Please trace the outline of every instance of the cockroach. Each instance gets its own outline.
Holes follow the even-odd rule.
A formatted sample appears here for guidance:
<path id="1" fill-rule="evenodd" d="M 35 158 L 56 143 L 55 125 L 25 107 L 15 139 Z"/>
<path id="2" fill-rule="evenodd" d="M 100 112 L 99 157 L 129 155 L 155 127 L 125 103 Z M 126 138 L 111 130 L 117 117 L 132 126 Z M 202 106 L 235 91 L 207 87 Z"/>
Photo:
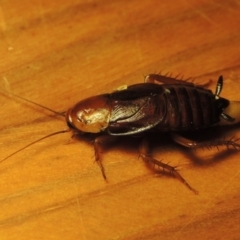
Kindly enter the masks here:
<path id="1" fill-rule="evenodd" d="M 108 143 L 119 137 L 126 136 L 138 136 L 143 137 L 139 149 L 140 157 L 147 163 L 159 167 L 164 171 L 168 172 L 186 185 L 192 192 L 197 193 L 195 189 L 190 186 L 180 174 L 175 167 L 171 166 L 151 157 L 148 141 L 144 134 L 151 132 L 158 135 L 162 132 L 169 132 L 172 139 L 176 142 L 188 148 L 195 148 L 201 146 L 218 146 L 223 145 L 237 149 L 240 148 L 240 146 L 235 139 L 225 140 L 219 139 L 209 142 L 198 142 L 184 138 L 181 134 L 187 132 L 194 132 L 213 127 L 217 125 L 232 124 L 240 122 L 240 109 L 239 102 L 232 102 L 219 96 L 223 87 L 223 78 L 221 75 L 218 80 L 215 93 L 210 90 L 203 87 L 184 80 L 157 74 L 150 74 L 145 77 L 144 83 L 132 85 L 116 91 L 91 97 L 81 101 L 64 113 L 59 113 L 55 111 L 38 104 L 37 105 L 45 108 L 64 117 L 68 126 L 68 130 L 59 131 L 43 137 L 31 143 L 6 157 L 3 161 L 37 142 L 54 135 L 70 131 L 74 133 L 86 133 L 97 134 L 94 143 L 95 160 L 100 166 L 103 177 L 106 179 L 106 175 L 101 161 L 100 150 L 100 146 L 104 143 Z M 17 96 L 22 99 L 35 104 L 37 104 L 24 98 Z"/>

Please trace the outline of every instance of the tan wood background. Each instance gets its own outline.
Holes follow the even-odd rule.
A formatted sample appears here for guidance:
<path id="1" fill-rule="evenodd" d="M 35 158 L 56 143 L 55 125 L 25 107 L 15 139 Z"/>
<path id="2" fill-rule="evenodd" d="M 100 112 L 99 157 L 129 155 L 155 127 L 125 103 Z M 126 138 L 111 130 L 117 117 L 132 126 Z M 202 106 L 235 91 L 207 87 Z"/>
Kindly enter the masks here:
<path id="1" fill-rule="evenodd" d="M 217 78 L 222 74 L 225 79 L 222 96 L 234 100 L 240 100 L 240 0 L 192 0 L 188 1 L 126 0 L 112 1 L 50 0 L 17 1 L 9 0 L 0 2 L 0 89 L 14 93 L 58 111 L 66 110 L 81 99 L 104 92 L 109 92 L 122 85 L 142 82 L 144 75 L 154 72 L 173 73 L 195 78 L 196 82 L 206 82 L 212 78 L 210 89 L 214 90 Z M 132 239 L 240 239 L 240 153 L 220 149 L 191 151 L 166 140 L 155 145 L 154 152 L 157 158 L 181 166 L 181 173 L 200 194 L 195 195 L 176 179 L 152 173 L 138 157 L 138 140 L 129 139 L 107 150 L 104 156 L 104 164 L 108 178 L 108 184 L 104 181 L 97 165 L 94 161 L 92 144 L 85 140 L 71 140 L 71 133 L 49 138 L 21 152 L 0 164 L 0 239 L 81 239 L 85 240 L 100 239 L 109 240 Z M 0 92 L 0 159 L 31 142 L 49 133 L 67 128 L 62 118 L 38 107 Z M 240 136 L 237 128 L 229 136 Z"/>

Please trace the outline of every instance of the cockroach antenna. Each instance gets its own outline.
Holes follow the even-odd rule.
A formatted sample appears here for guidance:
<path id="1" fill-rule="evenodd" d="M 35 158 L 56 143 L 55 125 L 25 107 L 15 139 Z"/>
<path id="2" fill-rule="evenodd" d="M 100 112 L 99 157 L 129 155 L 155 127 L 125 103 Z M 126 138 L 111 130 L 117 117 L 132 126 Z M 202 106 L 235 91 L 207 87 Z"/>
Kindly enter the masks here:
<path id="1" fill-rule="evenodd" d="M 27 148 L 45 139 L 59 134 L 64 133 L 71 131 L 70 129 L 65 129 L 60 131 L 54 132 L 38 139 L 30 143 L 23 147 L 12 153 L 6 157 L 4 159 L 0 160 L 0 164 L 1 163 L 6 160 L 18 153 Z M 60 116 L 65 117 L 65 112 L 58 112 L 54 110 L 40 104 L 32 101 L 23 97 L 17 95 L 13 93 L 6 92 L 2 90 L 1 91 L 2 93 L 14 96 L 15 97 L 30 103 L 36 105 Z"/>
<path id="2" fill-rule="evenodd" d="M 13 156 L 14 155 L 31 146 L 43 140 L 52 136 L 57 135 L 63 133 L 69 132 L 71 130 L 69 129 L 65 129 L 67 130 L 63 130 L 52 133 L 45 136 L 32 142 L 25 146 L 12 153 L 0 161 L 0 163 L 1 163 L 6 160 Z"/>
<path id="3" fill-rule="evenodd" d="M 11 95 L 25 101 L 33 104 L 40 107 L 45 109 L 51 112 L 61 116 L 64 117 L 65 117 L 65 112 L 58 112 L 54 110 L 40 104 L 32 101 L 23 97 L 17 95 L 13 93 L 6 92 L 2 90 L 0 91 L 3 92 L 5 94 Z"/>

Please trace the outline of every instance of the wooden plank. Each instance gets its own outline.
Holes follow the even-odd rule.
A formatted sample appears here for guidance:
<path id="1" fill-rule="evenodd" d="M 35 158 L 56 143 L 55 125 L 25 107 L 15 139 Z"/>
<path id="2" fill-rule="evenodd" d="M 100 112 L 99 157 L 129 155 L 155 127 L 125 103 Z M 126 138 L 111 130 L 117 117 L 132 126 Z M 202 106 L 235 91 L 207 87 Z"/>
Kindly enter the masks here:
<path id="1" fill-rule="evenodd" d="M 83 1 L 79 0 L 59 1 L 38 0 L 17 2 L 11 0 L 0 3 L 0 27 L 1 31 L 0 46 L 0 68 L 1 74 L 0 89 L 11 92 L 61 112 L 68 109 L 81 99 L 101 93 L 109 92 L 122 85 L 142 82 L 145 74 L 156 72 L 178 74 L 195 78 L 195 82 L 204 83 L 212 79 L 211 89 L 214 90 L 219 75 L 223 75 L 225 80 L 221 95 L 229 99 L 240 100 L 239 92 L 240 70 L 239 64 L 240 48 L 240 5 L 238 0 L 222 1 L 195 0 L 175 2 L 171 0 L 160 4 L 157 0 L 147 1 Z M 152 173 L 138 157 L 138 139 L 126 139 L 105 152 L 103 160 L 109 183 L 105 182 L 98 167 L 95 163 L 92 144 L 86 140 L 71 139 L 71 134 L 67 133 L 47 139 L 32 146 L 0 164 L 0 239 L 169 239 L 238 239 L 240 236 L 238 224 L 240 218 L 239 205 L 240 162 L 238 153 L 223 148 L 193 152 L 164 139 L 154 146 L 154 153 L 158 159 L 181 167 L 181 173 L 191 185 L 199 191 L 200 195 L 195 195 L 176 179 Z M 64 119 L 36 106 L 0 92 L 1 114 L 0 160 L 29 143 L 50 133 L 67 128 Z M 239 136 L 237 129 L 233 129 L 227 136 Z"/>

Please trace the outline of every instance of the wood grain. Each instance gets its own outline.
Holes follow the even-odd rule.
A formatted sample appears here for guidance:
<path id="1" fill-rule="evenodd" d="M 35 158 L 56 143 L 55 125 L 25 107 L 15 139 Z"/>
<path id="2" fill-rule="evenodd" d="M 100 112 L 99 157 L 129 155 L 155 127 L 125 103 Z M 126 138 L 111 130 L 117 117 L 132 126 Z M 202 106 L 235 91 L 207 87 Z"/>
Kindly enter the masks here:
<path id="1" fill-rule="evenodd" d="M 240 1 L 236 0 L 223 1 L 219 0 L 208 1 L 204 0 L 174 1 L 147 1 L 126 0 L 113 1 L 49 0 L 18 1 L 9 0 L 0 2 L 0 27 L 1 31 L 0 46 L 0 89 L 14 93 L 58 111 L 64 111 L 80 100 L 93 95 L 111 91 L 122 85 L 142 82 L 145 74 L 156 72 L 182 74 L 186 77 L 193 77 L 196 82 L 204 83 L 212 79 L 210 88 L 214 90 L 217 78 L 222 74 L 225 80 L 222 96 L 235 100 L 240 100 L 239 90 L 240 82 Z M 181 166 L 181 173 L 200 194 L 196 196 L 177 180 L 166 176 L 159 176 L 151 172 L 138 157 L 138 141 L 128 139 L 107 150 L 104 156 L 104 164 L 109 183 L 104 181 L 97 165 L 94 161 L 92 144 L 87 141 L 71 140 L 71 134 L 63 134 L 45 140 L 21 152 L 0 164 L 0 240 L 25 239 L 81 239 L 85 240 L 104 239 L 135 239 L 240 239 L 239 227 L 240 215 L 239 203 L 240 195 L 240 168 L 239 153 L 219 149 L 190 151 L 169 141 L 164 141 L 155 146 L 154 153 L 158 159 Z M 52 132 L 67 128 L 64 120 L 45 110 L 4 93 L 0 93 L 0 132 L 0 159 L 33 141 Z M 240 134 L 236 129 L 228 134 L 237 138 Z"/>

